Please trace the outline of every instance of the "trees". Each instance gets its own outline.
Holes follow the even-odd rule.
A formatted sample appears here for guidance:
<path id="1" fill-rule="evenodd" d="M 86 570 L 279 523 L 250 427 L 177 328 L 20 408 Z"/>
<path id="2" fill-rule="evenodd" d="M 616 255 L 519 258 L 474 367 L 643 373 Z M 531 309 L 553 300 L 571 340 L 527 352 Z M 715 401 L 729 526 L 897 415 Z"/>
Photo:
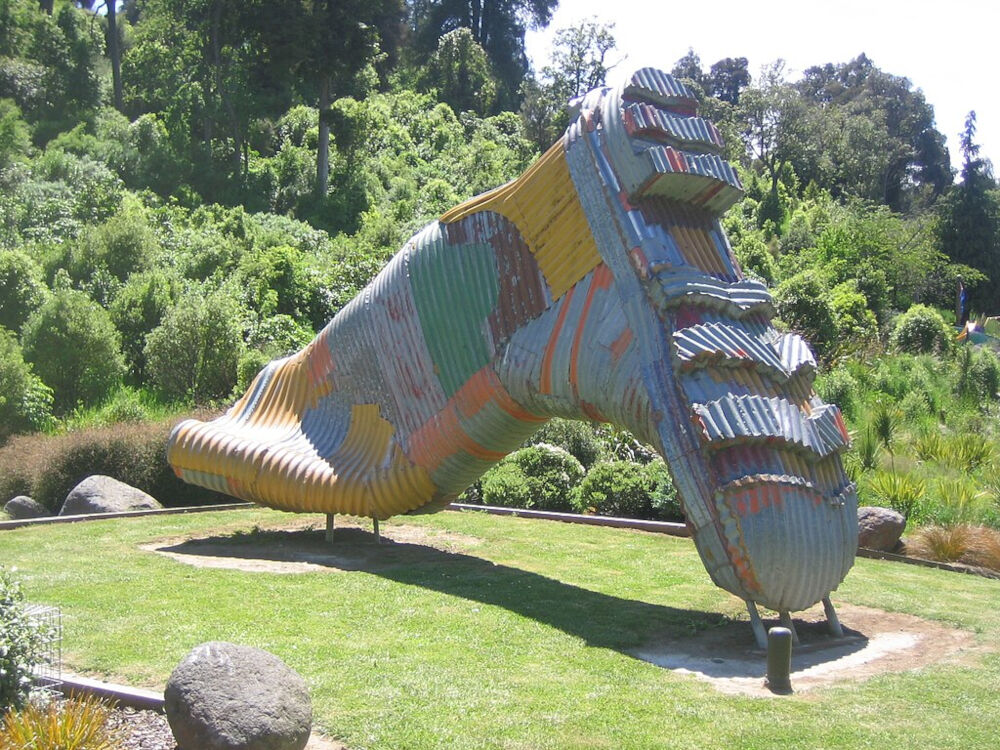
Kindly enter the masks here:
<path id="1" fill-rule="evenodd" d="M 524 48 L 524 37 L 527 26 L 545 27 L 549 21 L 559 0 L 407 0 L 407 15 L 414 39 L 413 51 L 417 63 L 423 63 L 437 47 L 437 40 L 446 33 L 460 27 L 469 28 L 474 40 L 485 50 L 499 82 L 497 107 L 514 110 L 520 101 L 520 87 L 528 72 L 528 63 Z"/>
<path id="2" fill-rule="evenodd" d="M 768 191 L 764 199 L 767 209 L 761 212 L 761 224 L 768 218 L 780 226 L 783 213 L 778 194 L 779 182 L 785 167 L 795 162 L 804 151 L 806 119 L 804 103 L 795 88 L 784 80 L 784 61 L 779 60 L 764 71 L 758 83 L 744 92 L 740 100 L 739 115 L 743 123 L 742 137 L 749 152 L 757 161 L 768 180 Z"/>
<path id="3" fill-rule="evenodd" d="M 742 92 L 750 85 L 751 79 L 748 69 L 748 60 L 744 57 L 737 58 L 725 58 L 716 62 L 711 66 L 708 78 L 708 94 L 732 105 L 738 105 Z"/>
<path id="4" fill-rule="evenodd" d="M 810 105 L 840 121 L 843 137 L 832 145 L 834 166 L 832 191 L 834 195 L 847 194 L 884 203 L 895 211 L 905 210 L 915 202 L 939 196 L 951 183 L 949 159 L 943 136 L 934 128 L 934 112 L 920 90 L 913 90 L 909 79 L 883 72 L 863 54 L 849 62 L 810 67 L 795 88 Z M 805 183 L 814 176 L 796 164 L 796 171 Z"/>
<path id="5" fill-rule="evenodd" d="M 961 139 L 961 147 L 963 155 L 962 181 L 952 189 L 941 204 L 937 238 L 939 249 L 957 262 L 973 267 L 989 277 L 987 282 L 972 287 L 968 292 L 968 302 L 976 311 L 997 313 L 1000 297 L 1000 199 L 989 162 L 979 157 L 979 146 L 975 143 L 976 123 L 976 112 L 969 112 Z"/>
<path id="6" fill-rule="evenodd" d="M 230 295 L 220 291 L 204 294 L 205 290 L 194 290 L 186 295 L 164 318 L 162 324 L 148 335 L 145 349 L 146 367 L 152 379 L 166 395 L 175 398 L 193 398 L 197 403 L 228 396 L 236 382 L 238 364 L 243 345 L 241 334 L 242 313 Z"/>
<path id="7" fill-rule="evenodd" d="M 109 394 L 113 388 L 121 382 L 124 366 L 119 337 L 107 312 L 81 292 L 64 288 L 56 291 L 25 323 L 22 340 L 25 359 L 33 365 L 36 373 L 54 391 L 54 412 L 64 415 L 79 404 L 94 405 Z"/>
<path id="8" fill-rule="evenodd" d="M 604 85 L 608 73 L 617 63 L 609 63 L 608 56 L 616 47 L 613 23 L 600 23 L 595 18 L 557 31 L 554 36 L 550 63 L 541 69 L 540 80 L 528 79 L 522 87 L 523 100 L 520 111 L 528 136 L 541 151 L 547 149 L 569 124 L 568 102 L 592 89 Z"/>
<path id="9" fill-rule="evenodd" d="M 496 84 L 485 51 L 474 39 L 469 28 L 462 27 L 447 33 L 440 38 L 438 48 L 429 60 L 424 77 L 424 83 L 437 91 L 437 97 L 457 111 L 471 110 L 482 116 L 491 110 L 496 97 Z"/>

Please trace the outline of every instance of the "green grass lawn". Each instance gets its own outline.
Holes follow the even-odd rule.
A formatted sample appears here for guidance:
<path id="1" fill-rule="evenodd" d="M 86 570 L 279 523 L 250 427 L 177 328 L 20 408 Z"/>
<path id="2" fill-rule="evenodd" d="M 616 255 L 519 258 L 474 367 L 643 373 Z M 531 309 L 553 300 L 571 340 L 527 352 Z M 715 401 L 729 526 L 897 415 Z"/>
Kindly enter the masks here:
<path id="1" fill-rule="evenodd" d="M 742 603 L 712 585 L 689 539 L 462 512 L 392 520 L 388 527 L 410 526 L 434 544 L 364 545 L 359 531 L 347 531 L 356 565 L 299 574 L 257 573 L 191 566 L 139 548 L 162 538 L 237 534 L 236 541 L 251 546 L 259 535 L 253 529 L 296 519 L 274 511 L 251 510 L 27 528 L 0 532 L 0 562 L 16 568 L 30 600 L 60 606 L 64 614 L 64 661 L 70 669 L 135 685 L 162 686 L 173 667 L 196 644 L 217 638 L 273 651 L 306 678 L 312 692 L 317 728 L 355 748 L 663 748 L 997 748 L 1000 744 L 1000 654 L 985 654 L 976 666 L 944 665 L 778 698 L 724 696 L 705 683 L 635 659 L 627 653 L 653 637 L 683 635 L 743 616 Z M 981 644 L 1000 643 L 1000 581 L 909 566 L 860 559 L 833 600 L 919 615 L 973 631 Z"/>

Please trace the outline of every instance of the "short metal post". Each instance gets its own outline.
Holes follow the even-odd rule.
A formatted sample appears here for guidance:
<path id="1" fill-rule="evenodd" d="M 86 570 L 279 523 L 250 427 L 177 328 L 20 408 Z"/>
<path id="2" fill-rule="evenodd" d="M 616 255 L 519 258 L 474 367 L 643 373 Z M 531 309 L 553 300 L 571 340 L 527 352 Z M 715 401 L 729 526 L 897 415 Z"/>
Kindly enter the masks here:
<path id="1" fill-rule="evenodd" d="M 832 602 L 828 596 L 822 600 L 827 620 L 829 630 L 832 636 L 839 638 L 844 637 L 844 632 Z"/>
<path id="2" fill-rule="evenodd" d="M 374 533 L 376 538 L 376 543 L 381 544 L 380 530 L 379 525 L 379 518 L 373 518 L 374 529 Z"/>
<path id="3" fill-rule="evenodd" d="M 787 610 L 779 612 L 779 619 L 783 628 L 790 630 L 792 641 L 797 646 L 800 642 L 789 612 Z"/>
<path id="4" fill-rule="evenodd" d="M 765 687 L 776 693 L 792 693 L 790 678 L 792 645 L 793 636 L 792 631 L 784 627 L 773 627 L 768 631 L 767 640 L 767 671 L 765 681 Z"/>
<path id="5" fill-rule="evenodd" d="M 335 514 L 331 513 L 326 514 L 326 518 L 325 541 L 328 543 L 332 543 L 334 539 Z"/>
<path id="6" fill-rule="evenodd" d="M 755 604 L 752 600 L 746 600 L 746 604 L 750 619 L 750 623 L 759 648 L 763 649 L 767 649 L 767 637 L 765 629 Z"/>

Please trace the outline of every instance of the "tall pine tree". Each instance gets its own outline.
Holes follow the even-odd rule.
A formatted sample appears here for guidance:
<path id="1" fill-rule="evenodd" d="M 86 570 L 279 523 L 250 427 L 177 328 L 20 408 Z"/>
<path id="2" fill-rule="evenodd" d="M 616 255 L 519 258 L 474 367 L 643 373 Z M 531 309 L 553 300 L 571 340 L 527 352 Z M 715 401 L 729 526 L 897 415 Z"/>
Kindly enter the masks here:
<path id="1" fill-rule="evenodd" d="M 989 161 L 980 157 L 980 147 L 974 141 L 976 130 L 976 115 L 973 110 L 967 117 L 961 139 L 961 148 L 963 155 L 962 182 L 954 186 L 943 202 L 938 230 L 939 248 L 954 261 L 973 267 L 986 275 L 989 279 L 969 291 L 968 299 L 972 309 L 981 313 L 996 314 L 1000 309 L 1000 201 Z"/>

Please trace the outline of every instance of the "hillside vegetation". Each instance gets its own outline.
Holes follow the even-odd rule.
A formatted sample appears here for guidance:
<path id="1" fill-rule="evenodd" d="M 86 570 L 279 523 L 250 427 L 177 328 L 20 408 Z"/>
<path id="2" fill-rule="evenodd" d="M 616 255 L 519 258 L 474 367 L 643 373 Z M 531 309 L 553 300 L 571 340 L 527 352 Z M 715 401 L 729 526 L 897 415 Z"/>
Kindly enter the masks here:
<path id="1" fill-rule="evenodd" d="M 362 288 L 410 234 L 457 202 L 518 176 L 566 127 L 565 101 L 605 81 L 615 44 L 613 25 L 594 21 L 558 31 L 551 60 L 532 71 L 524 53 L 524 28 L 547 23 L 557 0 L 463 2 L 382 0 L 251 2 L 139 0 L 89 7 L 52 0 L 0 0 L 0 443 L 0 490 L 7 494 L 49 487 L 53 506 L 72 472 L 52 481 L 47 463 L 24 461 L 44 437 L 70 433 L 61 467 L 89 454 L 79 445 L 116 444 L 106 431 L 126 421 L 148 426 L 144 440 L 159 440 L 171 418 L 199 407 L 218 410 L 245 386 L 265 362 L 298 349 Z M 671 66 L 698 94 L 702 111 L 719 125 L 748 194 L 723 220 L 744 271 L 771 285 L 782 326 L 804 333 L 821 359 L 820 394 L 842 406 L 856 439 L 848 462 L 865 501 L 896 506 L 914 522 L 1000 524 L 1000 442 L 997 435 L 998 360 L 989 343 L 956 342 L 955 298 L 961 281 L 974 316 L 996 313 L 1000 292 L 1000 195 L 989 164 L 979 157 L 972 111 L 961 141 L 961 175 L 955 175 L 930 103 L 904 76 L 882 70 L 865 56 L 810 67 L 799 81 L 788 81 L 780 61 L 752 76 L 745 58 L 726 58 L 707 66 L 691 51 Z M 668 479 L 659 468 L 634 469 L 653 458 L 621 431 L 555 425 L 545 439 L 570 451 L 582 468 L 552 496 L 554 506 L 667 517 L 678 512 Z M 509 501 L 555 463 L 523 456 L 501 466 L 470 493 Z M 134 472 L 159 488 L 162 474 L 144 464 Z"/>

